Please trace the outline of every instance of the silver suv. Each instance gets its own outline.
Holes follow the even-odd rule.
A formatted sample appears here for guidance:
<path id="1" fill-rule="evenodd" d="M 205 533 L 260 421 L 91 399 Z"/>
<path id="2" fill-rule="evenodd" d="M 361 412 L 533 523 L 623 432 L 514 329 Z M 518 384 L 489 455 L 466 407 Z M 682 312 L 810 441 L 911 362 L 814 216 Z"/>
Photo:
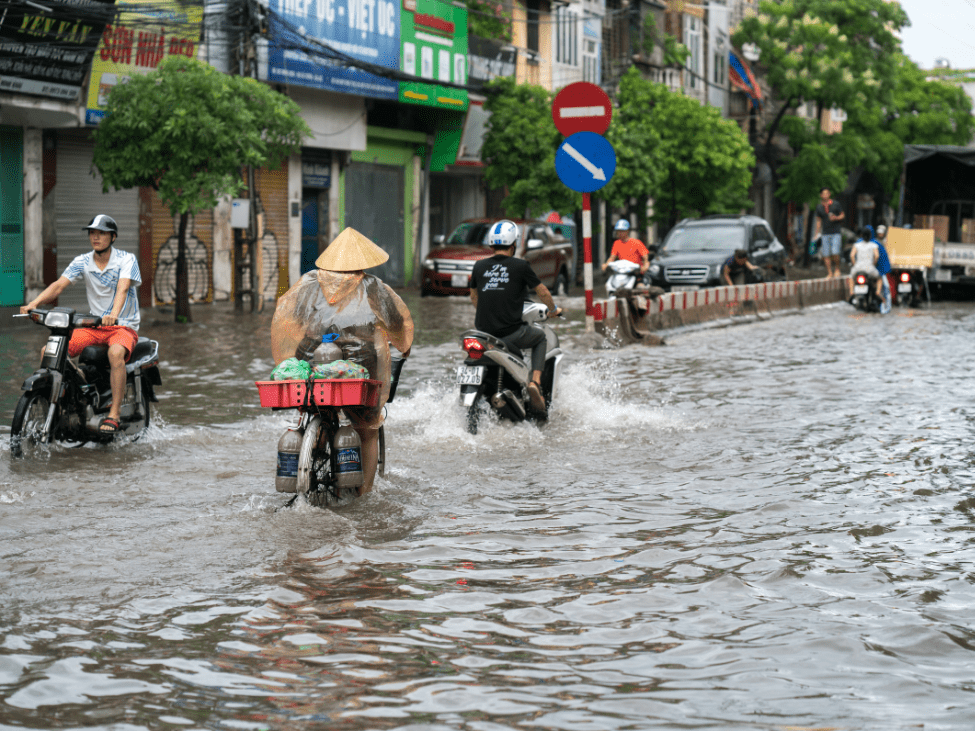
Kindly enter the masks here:
<path id="1" fill-rule="evenodd" d="M 786 254 L 783 246 L 777 239 L 765 219 L 751 215 L 713 215 L 698 219 L 683 219 L 670 231 L 650 264 L 648 272 L 652 284 L 668 290 L 685 290 L 722 285 L 721 270 L 725 262 L 737 248 L 748 251 L 751 263 L 762 268 L 767 281 L 784 279 Z"/>

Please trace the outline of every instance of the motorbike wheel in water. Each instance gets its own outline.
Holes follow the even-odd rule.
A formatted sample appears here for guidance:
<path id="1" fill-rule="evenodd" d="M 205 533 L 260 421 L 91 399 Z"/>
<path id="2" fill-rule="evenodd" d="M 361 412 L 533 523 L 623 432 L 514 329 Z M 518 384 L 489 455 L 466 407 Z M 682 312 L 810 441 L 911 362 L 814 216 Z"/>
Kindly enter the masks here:
<path id="1" fill-rule="evenodd" d="M 308 503 L 316 507 L 335 506 L 349 502 L 358 496 L 358 490 L 354 488 L 337 488 L 331 485 L 332 479 L 331 451 L 332 433 L 319 414 L 311 418 L 305 430 L 298 461 L 297 491 L 299 495 L 303 495 Z"/>
<path id="2" fill-rule="evenodd" d="M 385 477 L 385 439 L 384 426 L 381 426 L 379 430 L 379 446 L 377 470 L 377 476 Z"/>
<path id="3" fill-rule="evenodd" d="M 466 424 L 468 433 L 475 435 L 478 433 L 478 427 L 484 408 L 482 395 L 478 394 L 468 409 L 466 416 Z"/>
<path id="4" fill-rule="evenodd" d="M 50 405 L 49 399 L 39 394 L 23 394 L 16 405 L 11 427 L 10 449 L 13 457 L 22 457 L 24 446 L 32 449 L 39 443 L 43 441 L 43 431 Z"/>
<path id="5" fill-rule="evenodd" d="M 149 427 L 151 419 L 151 409 L 149 395 L 143 390 L 141 400 L 141 412 L 143 416 L 142 422 L 138 430 L 133 437 L 133 441 L 136 441 L 145 435 Z"/>

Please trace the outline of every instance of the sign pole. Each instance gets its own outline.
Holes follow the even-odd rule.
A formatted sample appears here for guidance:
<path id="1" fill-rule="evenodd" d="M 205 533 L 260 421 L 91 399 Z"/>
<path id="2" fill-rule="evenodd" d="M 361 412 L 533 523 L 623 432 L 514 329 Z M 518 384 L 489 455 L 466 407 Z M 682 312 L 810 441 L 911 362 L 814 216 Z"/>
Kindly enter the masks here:
<path id="1" fill-rule="evenodd" d="M 582 223 L 584 266 L 585 314 L 585 333 L 595 333 L 593 305 L 593 281 L 592 248 L 591 238 L 592 233 L 590 192 L 583 192 L 582 197 Z"/>

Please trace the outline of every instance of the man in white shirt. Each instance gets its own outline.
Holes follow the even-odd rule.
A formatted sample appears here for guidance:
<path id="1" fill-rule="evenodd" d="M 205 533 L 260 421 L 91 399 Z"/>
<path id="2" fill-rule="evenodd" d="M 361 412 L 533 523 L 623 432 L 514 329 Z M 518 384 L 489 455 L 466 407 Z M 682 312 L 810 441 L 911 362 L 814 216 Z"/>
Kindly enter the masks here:
<path id="1" fill-rule="evenodd" d="M 55 299 L 73 282 L 84 279 L 89 307 L 92 314 L 102 316 L 102 326 L 97 328 L 79 328 L 73 332 L 68 349 L 69 357 L 77 357 L 86 346 L 102 344 L 108 345 L 108 358 L 111 368 L 112 401 L 108 416 L 101 421 L 100 430 L 105 433 L 114 433 L 120 430 L 119 416 L 125 390 L 125 365 L 137 343 L 140 315 L 136 287 L 142 282 L 137 259 L 133 254 L 116 249 L 113 245 L 118 235 L 118 228 L 115 220 L 105 214 L 97 214 L 86 227 L 93 251 L 75 257 L 58 280 L 47 287 L 41 294 L 20 309 L 23 314 Z"/>

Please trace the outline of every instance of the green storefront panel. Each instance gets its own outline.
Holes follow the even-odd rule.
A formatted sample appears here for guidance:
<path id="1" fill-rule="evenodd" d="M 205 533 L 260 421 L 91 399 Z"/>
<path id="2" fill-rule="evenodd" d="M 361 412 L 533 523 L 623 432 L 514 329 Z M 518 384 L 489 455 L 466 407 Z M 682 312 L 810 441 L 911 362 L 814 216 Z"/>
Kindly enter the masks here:
<path id="1" fill-rule="evenodd" d="M 23 133 L 21 128 L 0 127 L 0 307 L 23 304 L 24 290 L 23 184 Z"/>
<path id="2" fill-rule="evenodd" d="M 430 81 L 428 82 L 399 82 L 399 101 L 464 112 L 468 105 L 468 94 L 466 90 L 439 85 L 438 81 L 461 85 L 467 84 L 467 56 L 468 52 L 467 9 L 435 0 L 406 0 L 401 11 L 401 67 L 404 72 Z"/>

